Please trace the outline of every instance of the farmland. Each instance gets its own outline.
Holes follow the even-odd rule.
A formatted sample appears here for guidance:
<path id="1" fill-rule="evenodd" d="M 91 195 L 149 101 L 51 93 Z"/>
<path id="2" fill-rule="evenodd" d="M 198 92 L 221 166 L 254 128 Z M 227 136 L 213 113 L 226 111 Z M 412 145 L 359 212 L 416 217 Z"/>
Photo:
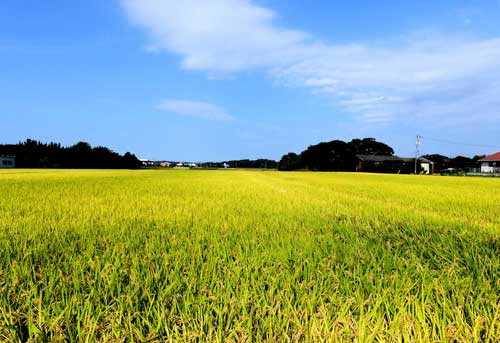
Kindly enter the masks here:
<path id="1" fill-rule="evenodd" d="M 140 171 L 20 170 L 0 171 L 0 342 L 55 342 L 76 341 L 99 342 L 401 342 L 500 342 L 500 180 L 479 178 L 259 171 L 145 170 Z"/>

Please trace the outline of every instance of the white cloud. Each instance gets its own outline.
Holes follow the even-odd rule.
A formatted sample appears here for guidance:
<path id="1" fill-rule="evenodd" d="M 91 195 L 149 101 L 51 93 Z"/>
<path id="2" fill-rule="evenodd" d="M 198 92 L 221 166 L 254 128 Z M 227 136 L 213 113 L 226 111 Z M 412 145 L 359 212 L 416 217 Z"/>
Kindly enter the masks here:
<path id="1" fill-rule="evenodd" d="M 178 115 L 191 117 L 209 120 L 222 121 L 231 121 L 236 119 L 227 113 L 224 109 L 216 105 L 210 103 L 202 102 L 196 102 L 183 100 L 173 99 L 169 99 L 162 102 L 156 106 L 157 109 L 167 111 L 174 113 Z"/>
<path id="2" fill-rule="evenodd" d="M 254 5 L 248 0 L 123 0 L 128 14 L 132 21 L 148 30 L 152 34 L 155 48 L 174 52 L 182 56 L 182 65 L 188 69 L 207 70 L 217 72 L 229 72 L 280 64 L 291 63 L 297 60 L 303 52 L 296 47 L 308 37 L 305 33 L 294 30 L 279 29 L 273 25 L 275 13 L 265 8 Z"/>
<path id="3" fill-rule="evenodd" d="M 331 46 L 323 50 L 322 54 L 279 70 L 274 74 L 289 85 L 313 88 L 315 92 L 325 93 L 332 97 L 336 104 L 349 111 L 357 114 L 367 122 L 391 122 L 410 117 L 441 125 L 461 124 L 465 121 L 500 119 L 500 99 L 494 94 L 500 90 L 500 39 L 478 40 L 434 38 L 430 39 L 422 39 L 416 42 L 403 42 L 393 43 L 389 46 L 376 46 L 362 45 L 350 47 Z"/>
<path id="4" fill-rule="evenodd" d="M 386 123 L 417 119 L 435 125 L 452 125 L 483 120 L 500 122 L 500 38 L 479 39 L 458 37 L 445 37 L 429 33 L 409 36 L 404 39 L 343 45 L 320 42 L 304 32 L 280 27 L 276 23 L 277 15 L 271 10 L 256 5 L 249 0 L 123 0 L 127 12 L 132 21 L 150 31 L 156 49 L 174 52 L 181 57 L 183 68 L 206 71 L 211 74 L 235 72 L 256 69 L 263 69 L 286 86 L 303 87 L 314 93 L 328 94 L 336 106 L 353 113 L 366 123 Z"/>

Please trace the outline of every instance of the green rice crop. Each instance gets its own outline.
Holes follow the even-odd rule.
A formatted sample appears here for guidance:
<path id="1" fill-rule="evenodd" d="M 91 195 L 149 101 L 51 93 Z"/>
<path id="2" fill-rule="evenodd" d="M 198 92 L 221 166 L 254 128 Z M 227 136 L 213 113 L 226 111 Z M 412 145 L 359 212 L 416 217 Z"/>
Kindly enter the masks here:
<path id="1" fill-rule="evenodd" d="M 0 342 L 407 342 L 500 342 L 500 180 L 481 178 L 324 173 L 257 171 L 150 170 L 128 171 L 5 170 L 0 172 Z"/>

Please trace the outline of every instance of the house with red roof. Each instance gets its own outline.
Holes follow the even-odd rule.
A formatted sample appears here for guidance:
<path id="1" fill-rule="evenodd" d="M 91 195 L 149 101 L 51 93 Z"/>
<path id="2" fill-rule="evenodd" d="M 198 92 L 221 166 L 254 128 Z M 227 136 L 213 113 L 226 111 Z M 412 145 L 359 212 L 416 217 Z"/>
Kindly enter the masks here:
<path id="1" fill-rule="evenodd" d="M 481 163 L 481 173 L 492 174 L 496 174 L 500 173 L 500 152 L 497 152 L 497 153 L 487 156 L 477 161 Z"/>

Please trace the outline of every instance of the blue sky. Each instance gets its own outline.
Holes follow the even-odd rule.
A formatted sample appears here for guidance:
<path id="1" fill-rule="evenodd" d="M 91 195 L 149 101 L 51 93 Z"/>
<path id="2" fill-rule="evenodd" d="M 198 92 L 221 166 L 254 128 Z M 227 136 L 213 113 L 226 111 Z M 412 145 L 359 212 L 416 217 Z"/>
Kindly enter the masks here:
<path id="1" fill-rule="evenodd" d="M 110 147 L 119 152 L 131 151 L 144 158 L 199 161 L 265 157 L 277 159 L 289 151 L 299 152 L 311 144 L 336 139 L 348 140 L 358 137 L 374 137 L 391 145 L 401 155 L 413 155 L 415 135 L 422 134 L 422 152 L 472 155 L 500 150 L 500 0 L 387 1 L 193 0 L 71 0 L 4 0 L 0 6 L 0 117 L 2 125 L 1 143 L 10 143 L 30 138 L 72 144 L 80 140 Z"/>

